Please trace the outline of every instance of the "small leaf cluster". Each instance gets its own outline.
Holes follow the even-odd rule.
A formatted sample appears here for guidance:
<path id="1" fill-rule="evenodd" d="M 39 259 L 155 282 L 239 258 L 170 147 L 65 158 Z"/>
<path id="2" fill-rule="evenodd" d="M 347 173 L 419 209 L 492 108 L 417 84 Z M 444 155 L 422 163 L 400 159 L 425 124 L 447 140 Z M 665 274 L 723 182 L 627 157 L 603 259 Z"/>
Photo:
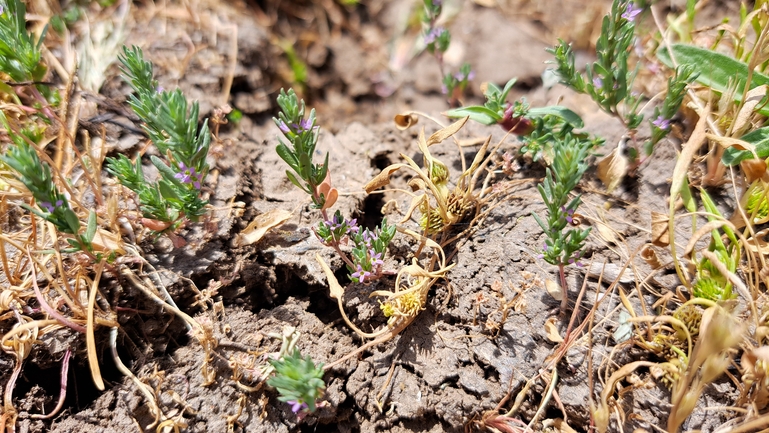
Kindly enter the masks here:
<path id="1" fill-rule="evenodd" d="M 14 132 L 4 114 L 0 111 L 0 121 L 14 143 L 0 159 L 4 163 L 16 172 L 16 178 L 23 183 L 32 194 L 39 209 L 33 208 L 25 204 L 21 206 L 54 225 L 59 232 L 72 235 L 75 239 L 66 239 L 72 247 L 72 251 L 82 250 L 93 251 L 92 242 L 96 232 L 96 214 L 91 210 L 85 232 L 80 232 L 81 226 L 78 216 L 71 208 L 67 196 L 59 191 L 55 184 L 49 165 L 42 162 L 37 152 L 30 142 L 38 142 L 43 138 L 38 130 L 28 129 L 22 130 L 20 134 Z"/>
<path id="2" fill-rule="evenodd" d="M 46 32 L 35 42 L 34 35 L 26 30 L 26 5 L 20 0 L 0 1 L 0 70 L 8 75 L 14 82 L 41 81 L 48 69 L 40 62 L 41 56 L 41 47 Z"/>
<path id="3" fill-rule="evenodd" d="M 324 374 L 321 363 L 316 366 L 309 355 L 303 359 L 298 349 L 294 349 L 293 353 L 284 356 L 280 359 L 269 361 L 275 370 L 274 376 L 267 380 L 267 384 L 275 388 L 279 393 L 279 400 L 285 402 L 291 402 L 298 405 L 306 404 L 309 412 L 314 412 L 317 407 L 317 402 L 323 395 L 325 388 L 323 378 Z"/>
<path id="4" fill-rule="evenodd" d="M 588 167 L 586 160 L 590 147 L 588 141 L 578 139 L 572 136 L 568 136 L 554 144 L 554 158 L 551 166 L 546 169 L 546 177 L 542 184 L 538 185 L 538 189 L 547 207 L 548 216 L 546 222 L 534 213 L 533 216 L 545 233 L 547 237 L 541 257 L 549 263 L 561 266 L 569 264 L 577 264 L 585 241 L 590 232 L 590 228 L 582 229 L 573 226 L 575 212 L 581 203 L 581 194 L 570 199 L 570 194 L 580 181 L 582 176 Z"/>
<path id="5" fill-rule="evenodd" d="M 579 133 L 574 131 L 575 127 L 572 123 L 565 121 L 563 117 L 556 115 L 545 115 L 540 117 L 532 117 L 532 130 L 528 135 L 520 136 L 519 139 L 523 144 L 520 149 L 521 153 L 529 155 L 532 159 L 535 162 L 541 159 L 548 163 L 553 160 L 554 155 L 554 151 L 553 147 L 554 143 L 561 143 L 568 139 L 580 140 L 584 142 L 579 146 L 585 146 L 589 149 L 593 149 L 603 145 L 603 139 L 598 137 L 592 136 L 586 133 Z"/>
<path id="6" fill-rule="evenodd" d="M 350 237 L 354 244 L 351 254 L 355 269 L 348 267 L 352 281 L 363 283 L 367 279 L 380 276 L 387 247 L 393 238 L 396 232 L 396 226 L 387 224 L 386 217 L 382 222 L 380 227 L 377 227 L 372 231 L 368 229 L 354 231 Z"/>
<path id="7" fill-rule="evenodd" d="M 628 0 L 614 0 L 610 14 L 604 16 L 600 35 L 596 43 L 596 61 L 586 67 L 586 77 L 576 69 L 574 52 L 569 44 L 559 38 L 559 44 L 548 51 L 555 56 L 556 71 L 562 82 L 580 93 L 586 93 L 605 111 L 620 118 L 628 129 L 637 129 L 644 117 L 637 112 L 641 97 L 630 91 L 637 72 L 629 67 L 629 57 L 635 38 L 635 17 L 641 11 Z M 619 108 L 624 105 L 624 111 Z"/>
<path id="8" fill-rule="evenodd" d="M 692 286 L 692 293 L 696 297 L 717 301 L 727 300 L 735 297 L 732 291 L 733 286 L 729 279 L 719 271 L 717 266 L 703 256 L 696 265 L 696 279 Z M 723 226 L 723 230 L 727 244 L 718 229 L 711 232 L 711 241 L 707 250 L 713 253 L 729 272 L 735 273 L 741 257 L 741 245 L 732 229 L 728 226 Z M 708 221 L 724 220 L 712 199 L 703 189 L 701 195 L 703 206 L 708 214 Z"/>
<path id="9" fill-rule="evenodd" d="M 653 146 L 668 135 L 671 130 L 670 123 L 671 119 L 676 115 L 682 103 L 688 85 L 698 78 L 699 74 L 695 72 L 695 67 L 692 65 L 682 65 L 675 69 L 674 75 L 667 79 L 667 92 L 661 108 L 659 106 L 655 107 L 650 123 L 652 134 L 651 139 L 644 144 L 644 148 L 647 155 L 651 154 Z"/>
<path id="10" fill-rule="evenodd" d="M 33 34 L 26 29 L 26 7 L 24 2 L 20 0 L 0 0 L 0 71 L 8 75 L 13 82 L 29 84 L 35 83 L 32 87 L 38 92 L 38 103 L 45 103 L 47 99 L 57 103 L 59 99 L 58 92 L 43 84 L 39 83 L 45 76 L 47 68 L 41 61 L 41 47 L 45 37 L 47 26 L 43 31 L 41 36 L 36 41 Z M 15 94 L 14 88 L 0 82 L 0 91 L 9 94 Z"/>
<path id="11" fill-rule="evenodd" d="M 153 156 L 150 160 L 160 173 L 160 179 L 152 184 L 145 180 L 140 157 L 133 161 L 123 155 L 113 158 L 107 158 L 107 170 L 118 178 L 121 184 L 135 192 L 139 198 L 141 211 L 145 217 L 171 224 L 171 231 L 184 217 L 196 222 L 204 213 L 207 201 L 201 199 L 201 186 L 209 169 L 206 159 L 209 150 L 211 137 L 206 120 L 198 132 L 199 105 L 195 102 L 189 105 L 181 90 L 164 91 L 153 78 L 153 68 L 151 63 L 145 60 L 141 49 L 135 46 L 130 49 L 124 47 L 120 60 L 125 79 L 131 86 L 134 92 L 128 99 L 129 104 L 142 121 L 144 130 L 166 160 Z"/>
<path id="12" fill-rule="evenodd" d="M 486 100 L 483 106 L 470 106 L 452 109 L 443 114 L 450 118 L 462 118 L 468 116 L 472 120 L 485 125 L 499 124 L 505 131 L 509 131 L 520 136 L 525 136 L 531 133 L 535 127 L 533 120 L 546 116 L 551 117 L 551 123 L 540 123 L 540 127 L 555 126 L 555 121 L 560 125 L 569 124 L 571 129 L 584 127 L 582 119 L 574 112 L 566 107 L 558 106 L 552 106 L 532 108 L 523 100 L 512 103 L 507 102 L 507 97 L 518 79 L 514 78 L 507 82 L 502 89 L 493 83 L 485 83 L 484 95 Z"/>
<path id="13" fill-rule="evenodd" d="M 322 164 L 314 164 L 312 160 L 319 136 L 319 129 L 315 124 L 315 109 L 311 110 L 308 119 L 304 118 L 306 109 L 304 101 L 300 101 L 292 88 L 287 92 L 282 88 L 276 101 L 281 109 L 277 118 L 273 118 L 275 123 L 288 141 L 291 147 L 279 138 L 279 145 L 275 148 L 278 154 L 290 167 L 293 171 L 286 170 L 286 175 L 293 184 L 312 196 L 314 206 L 319 209 L 324 208 L 326 197 L 322 194 L 317 193 L 318 187 L 326 178 L 328 171 L 328 152 Z"/>

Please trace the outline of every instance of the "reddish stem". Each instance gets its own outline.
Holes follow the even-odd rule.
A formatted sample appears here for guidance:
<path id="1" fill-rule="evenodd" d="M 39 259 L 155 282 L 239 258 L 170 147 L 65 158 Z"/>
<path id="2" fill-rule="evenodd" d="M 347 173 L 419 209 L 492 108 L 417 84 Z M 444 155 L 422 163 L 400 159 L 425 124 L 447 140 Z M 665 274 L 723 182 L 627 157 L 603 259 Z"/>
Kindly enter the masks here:
<path id="1" fill-rule="evenodd" d="M 29 418 L 36 419 L 47 419 L 56 415 L 63 407 L 66 397 L 67 384 L 69 361 L 71 356 L 71 352 L 68 348 L 64 356 L 62 363 L 60 385 L 60 395 L 56 406 L 48 415 L 38 414 L 32 414 Z"/>

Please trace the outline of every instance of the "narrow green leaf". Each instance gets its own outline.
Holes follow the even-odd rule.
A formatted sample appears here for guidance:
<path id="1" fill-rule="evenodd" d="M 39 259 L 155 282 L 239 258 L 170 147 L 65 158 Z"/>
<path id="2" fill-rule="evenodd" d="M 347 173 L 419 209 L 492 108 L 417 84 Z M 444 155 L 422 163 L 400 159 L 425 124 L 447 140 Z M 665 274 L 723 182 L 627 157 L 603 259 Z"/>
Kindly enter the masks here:
<path id="1" fill-rule="evenodd" d="M 769 127 L 763 127 L 750 132 L 750 133 L 743 135 L 740 139 L 754 145 L 757 156 L 762 159 L 769 157 Z M 733 146 L 726 149 L 722 157 L 722 162 L 727 166 L 737 165 L 744 160 L 749 159 L 753 157 L 753 153 L 748 150 L 742 150 Z"/>
<path id="2" fill-rule="evenodd" d="M 541 117 L 547 115 L 553 115 L 561 118 L 576 128 L 584 128 L 584 123 L 579 115 L 573 111 L 563 106 L 547 106 L 545 107 L 532 108 L 528 110 L 528 117 Z"/>
<path id="3" fill-rule="evenodd" d="M 286 173 L 287 176 L 292 183 L 299 188 L 308 193 L 311 194 L 312 192 L 307 190 L 307 188 L 301 185 L 301 184 L 297 178 L 292 172 L 287 170 Z"/>
<path id="4" fill-rule="evenodd" d="M 517 81 L 517 78 L 511 78 L 506 84 L 502 92 L 500 99 L 500 101 L 504 101 L 507 97 L 508 94 Z"/>
<path id="5" fill-rule="evenodd" d="M 299 162 L 297 158 L 294 154 L 285 144 L 281 143 L 276 147 L 276 151 L 281 158 L 293 169 L 299 173 Z"/>
<path id="6" fill-rule="evenodd" d="M 706 49 L 684 44 L 673 44 L 672 48 L 675 58 L 679 65 L 692 65 L 699 74 L 696 80 L 700 83 L 722 93 L 726 91 L 730 84 L 738 89 L 733 95 L 735 102 L 740 102 L 742 97 L 742 91 L 747 79 L 748 65 L 731 57 Z M 750 85 L 751 89 L 763 85 L 769 84 L 769 76 L 754 71 Z M 662 48 L 657 51 L 657 56 L 663 64 L 671 68 L 674 66 L 667 48 Z M 769 107 L 765 106 L 760 108 L 758 112 L 769 117 Z"/>
<path id="7" fill-rule="evenodd" d="M 95 235 L 97 227 L 97 217 L 95 212 L 92 209 L 89 213 L 89 218 L 88 218 L 86 230 L 84 234 L 84 239 L 87 243 L 91 243 Z"/>
<path id="8" fill-rule="evenodd" d="M 459 108 L 449 110 L 443 113 L 446 116 L 450 118 L 463 118 L 469 116 L 472 120 L 485 125 L 492 125 L 497 123 L 502 118 L 497 113 L 483 106 L 471 106 Z"/>

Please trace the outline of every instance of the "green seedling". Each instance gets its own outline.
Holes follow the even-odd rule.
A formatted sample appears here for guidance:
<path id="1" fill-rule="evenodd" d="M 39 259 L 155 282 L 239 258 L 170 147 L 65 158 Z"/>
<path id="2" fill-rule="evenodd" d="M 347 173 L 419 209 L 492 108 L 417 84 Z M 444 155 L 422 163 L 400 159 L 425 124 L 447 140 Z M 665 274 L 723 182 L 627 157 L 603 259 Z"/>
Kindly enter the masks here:
<path id="1" fill-rule="evenodd" d="M 315 412 L 318 406 L 318 402 L 323 396 L 325 390 L 323 364 L 316 365 L 309 356 L 302 358 L 300 351 L 296 347 L 292 353 L 281 358 L 269 361 L 275 371 L 273 376 L 267 380 L 267 384 L 277 389 L 279 393 L 279 400 L 291 404 L 293 412 L 302 417 L 308 413 Z"/>
<path id="2" fill-rule="evenodd" d="M 572 264 L 580 266 L 581 251 L 591 228 L 581 229 L 575 222 L 575 213 L 581 203 L 581 196 L 569 197 L 588 167 L 586 160 L 591 143 L 574 137 L 567 137 L 562 141 L 554 144 L 554 158 L 551 166 L 546 169 L 545 179 L 538 189 L 546 205 L 548 215 L 545 221 L 535 214 L 532 215 L 545 233 L 546 239 L 541 258 L 550 263 L 559 267 L 562 296 L 561 311 L 565 313 L 568 303 L 568 293 L 565 276 L 565 266 Z"/>
<path id="3" fill-rule="evenodd" d="M 85 231 L 81 233 L 81 225 L 77 214 L 72 210 L 67 196 L 59 191 L 55 184 L 49 165 L 41 161 L 35 149 L 30 143 L 39 142 L 42 138 L 40 132 L 34 129 L 27 129 L 18 134 L 13 131 L 4 113 L 0 112 L 0 121 L 14 143 L 5 155 L 0 156 L 0 160 L 15 171 L 17 179 L 22 182 L 31 193 L 37 204 L 38 210 L 24 203 L 21 206 L 43 219 L 53 224 L 59 232 L 71 235 L 67 240 L 71 247 L 72 252 L 82 250 L 89 253 L 93 251 L 92 242 L 96 232 L 96 215 L 92 210 L 89 215 L 88 223 Z"/>
<path id="4" fill-rule="evenodd" d="M 171 234 L 187 220 L 196 221 L 206 213 L 207 202 L 201 198 L 201 188 L 209 169 L 206 159 L 209 150 L 210 136 L 206 120 L 198 131 L 198 119 L 199 109 L 197 101 L 189 105 L 181 90 L 167 91 L 161 88 L 153 77 L 152 64 L 144 59 L 141 48 L 135 47 L 129 49 L 125 47 L 119 59 L 123 66 L 124 78 L 131 86 L 135 93 L 129 97 L 129 104 L 142 121 L 144 129 L 163 157 L 152 156 L 150 160 L 160 173 L 160 178 L 156 183 L 145 180 L 140 157 L 132 161 L 124 155 L 107 159 L 107 171 L 115 175 L 122 184 L 138 195 L 145 226 L 157 232 Z"/>
<path id="5" fill-rule="evenodd" d="M 291 182 L 310 196 L 314 207 L 320 210 L 323 218 L 315 231 L 317 236 L 325 244 L 334 248 L 346 264 L 351 281 L 363 283 L 383 276 L 383 262 L 387 247 L 395 234 L 395 226 L 389 226 L 385 219 L 380 226 L 372 230 L 359 228 L 355 219 L 345 219 L 338 210 L 332 217 L 328 217 L 328 209 L 335 204 L 339 192 L 331 186 L 331 178 L 328 168 L 328 153 L 322 164 L 313 163 L 313 158 L 319 136 L 319 128 L 315 124 L 315 109 L 310 111 L 308 118 L 305 118 L 306 104 L 297 97 L 293 89 L 286 92 L 282 88 L 277 101 L 281 111 L 274 121 L 289 144 L 286 144 L 280 137 L 276 152 L 292 168 L 285 173 Z M 339 246 L 350 239 L 354 245 L 349 257 Z"/>
<path id="6" fill-rule="evenodd" d="M 443 56 L 450 46 L 451 36 L 449 30 L 437 24 L 438 19 L 442 12 L 443 0 L 423 0 L 424 8 L 422 16 L 423 40 L 426 50 L 434 56 L 438 64 L 442 78 L 442 93 L 448 96 L 448 103 L 450 107 L 461 106 L 460 101 L 470 81 L 474 79 L 475 74 L 470 64 L 464 63 L 456 73 L 447 72 Z"/>
<path id="7" fill-rule="evenodd" d="M 41 82 L 46 74 L 47 68 L 41 61 L 41 49 L 42 43 L 45 38 L 45 31 L 36 41 L 34 35 L 26 30 L 26 4 L 20 0 L 0 1 L 0 72 L 7 74 L 15 85 L 11 86 L 0 82 L 0 91 L 15 97 L 17 103 L 19 103 L 18 96 L 22 95 L 21 90 L 28 88 L 37 106 L 29 111 L 41 110 L 48 120 L 53 120 L 55 116 L 49 105 L 49 99 L 54 102 L 58 102 L 58 94 Z"/>

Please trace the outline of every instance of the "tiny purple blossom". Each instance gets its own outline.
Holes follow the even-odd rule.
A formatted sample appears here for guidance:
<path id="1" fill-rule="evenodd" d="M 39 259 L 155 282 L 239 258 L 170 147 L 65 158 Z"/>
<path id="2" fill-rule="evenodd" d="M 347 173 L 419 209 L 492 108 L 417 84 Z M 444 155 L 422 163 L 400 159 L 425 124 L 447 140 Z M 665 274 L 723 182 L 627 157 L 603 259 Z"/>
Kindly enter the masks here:
<path id="1" fill-rule="evenodd" d="M 428 45 L 433 44 L 439 36 L 443 33 L 444 29 L 441 27 L 437 27 L 430 29 L 430 30 L 426 35 L 425 33 L 424 40 L 425 44 Z"/>
<path id="2" fill-rule="evenodd" d="M 593 86 L 597 88 L 602 88 L 603 86 L 603 80 L 599 77 L 594 77 L 592 80 Z"/>
<path id="3" fill-rule="evenodd" d="M 307 403 L 295 401 L 294 400 L 290 400 L 285 403 L 288 403 L 292 408 L 292 412 L 296 414 L 301 411 L 305 410 L 309 407 Z"/>
<path id="4" fill-rule="evenodd" d="M 179 162 L 179 172 L 173 176 L 180 181 L 185 184 L 192 184 L 196 189 L 200 190 L 200 176 L 196 171 L 194 167 L 190 167 L 186 166 L 183 162 Z"/>
<path id="5" fill-rule="evenodd" d="M 53 213 L 55 209 L 53 205 L 49 202 L 41 202 L 40 201 L 39 206 L 46 209 L 49 213 Z"/>
<path id="6" fill-rule="evenodd" d="M 662 130 L 667 130 L 670 128 L 671 122 L 670 120 L 665 118 L 661 115 L 659 115 L 652 123 L 653 125 Z"/>
<path id="7" fill-rule="evenodd" d="M 567 209 L 564 205 L 561 209 L 565 214 L 565 218 L 567 222 L 567 223 L 572 224 L 573 222 L 573 218 L 574 210 L 572 209 Z"/>
<path id="8" fill-rule="evenodd" d="M 309 119 L 303 119 L 301 120 L 300 120 L 299 124 L 292 124 L 292 126 L 297 134 L 300 134 L 307 131 L 311 130 L 313 122 Z"/>
<path id="9" fill-rule="evenodd" d="M 160 85 L 158 85 L 155 90 L 156 90 L 157 93 L 162 93 L 164 91 L 164 87 Z"/>
<path id="10" fill-rule="evenodd" d="M 454 75 L 454 78 L 460 82 L 465 80 L 469 81 L 473 80 L 475 76 L 475 72 L 471 70 L 471 72 L 470 70 L 466 76 L 463 72 L 459 72 Z"/>
<path id="11" fill-rule="evenodd" d="M 375 241 L 378 237 L 378 236 L 367 229 L 363 232 L 362 238 L 364 242 L 365 242 L 367 246 L 371 246 L 371 242 Z"/>
<path id="12" fill-rule="evenodd" d="M 288 134 L 290 131 L 289 127 L 286 124 L 286 123 L 281 120 L 278 122 L 278 126 L 281 131 L 285 134 Z"/>
<path id="13" fill-rule="evenodd" d="M 373 250 L 369 250 L 370 261 L 373 267 L 374 266 L 378 266 L 383 265 L 383 262 L 381 258 L 382 257 L 382 253 L 377 253 Z"/>
<path id="14" fill-rule="evenodd" d="M 626 11 L 622 13 L 621 17 L 629 21 L 634 21 L 637 16 L 642 12 L 642 8 L 638 7 L 634 7 L 636 6 L 631 2 L 627 4 L 627 6 Z"/>
<path id="15" fill-rule="evenodd" d="M 357 265 L 357 271 L 351 275 L 352 278 L 356 278 L 361 283 L 365 282 L 365 278 L 370 277 L 371 273 L 370 272 L 365 270 L 359 265 Z"/>

